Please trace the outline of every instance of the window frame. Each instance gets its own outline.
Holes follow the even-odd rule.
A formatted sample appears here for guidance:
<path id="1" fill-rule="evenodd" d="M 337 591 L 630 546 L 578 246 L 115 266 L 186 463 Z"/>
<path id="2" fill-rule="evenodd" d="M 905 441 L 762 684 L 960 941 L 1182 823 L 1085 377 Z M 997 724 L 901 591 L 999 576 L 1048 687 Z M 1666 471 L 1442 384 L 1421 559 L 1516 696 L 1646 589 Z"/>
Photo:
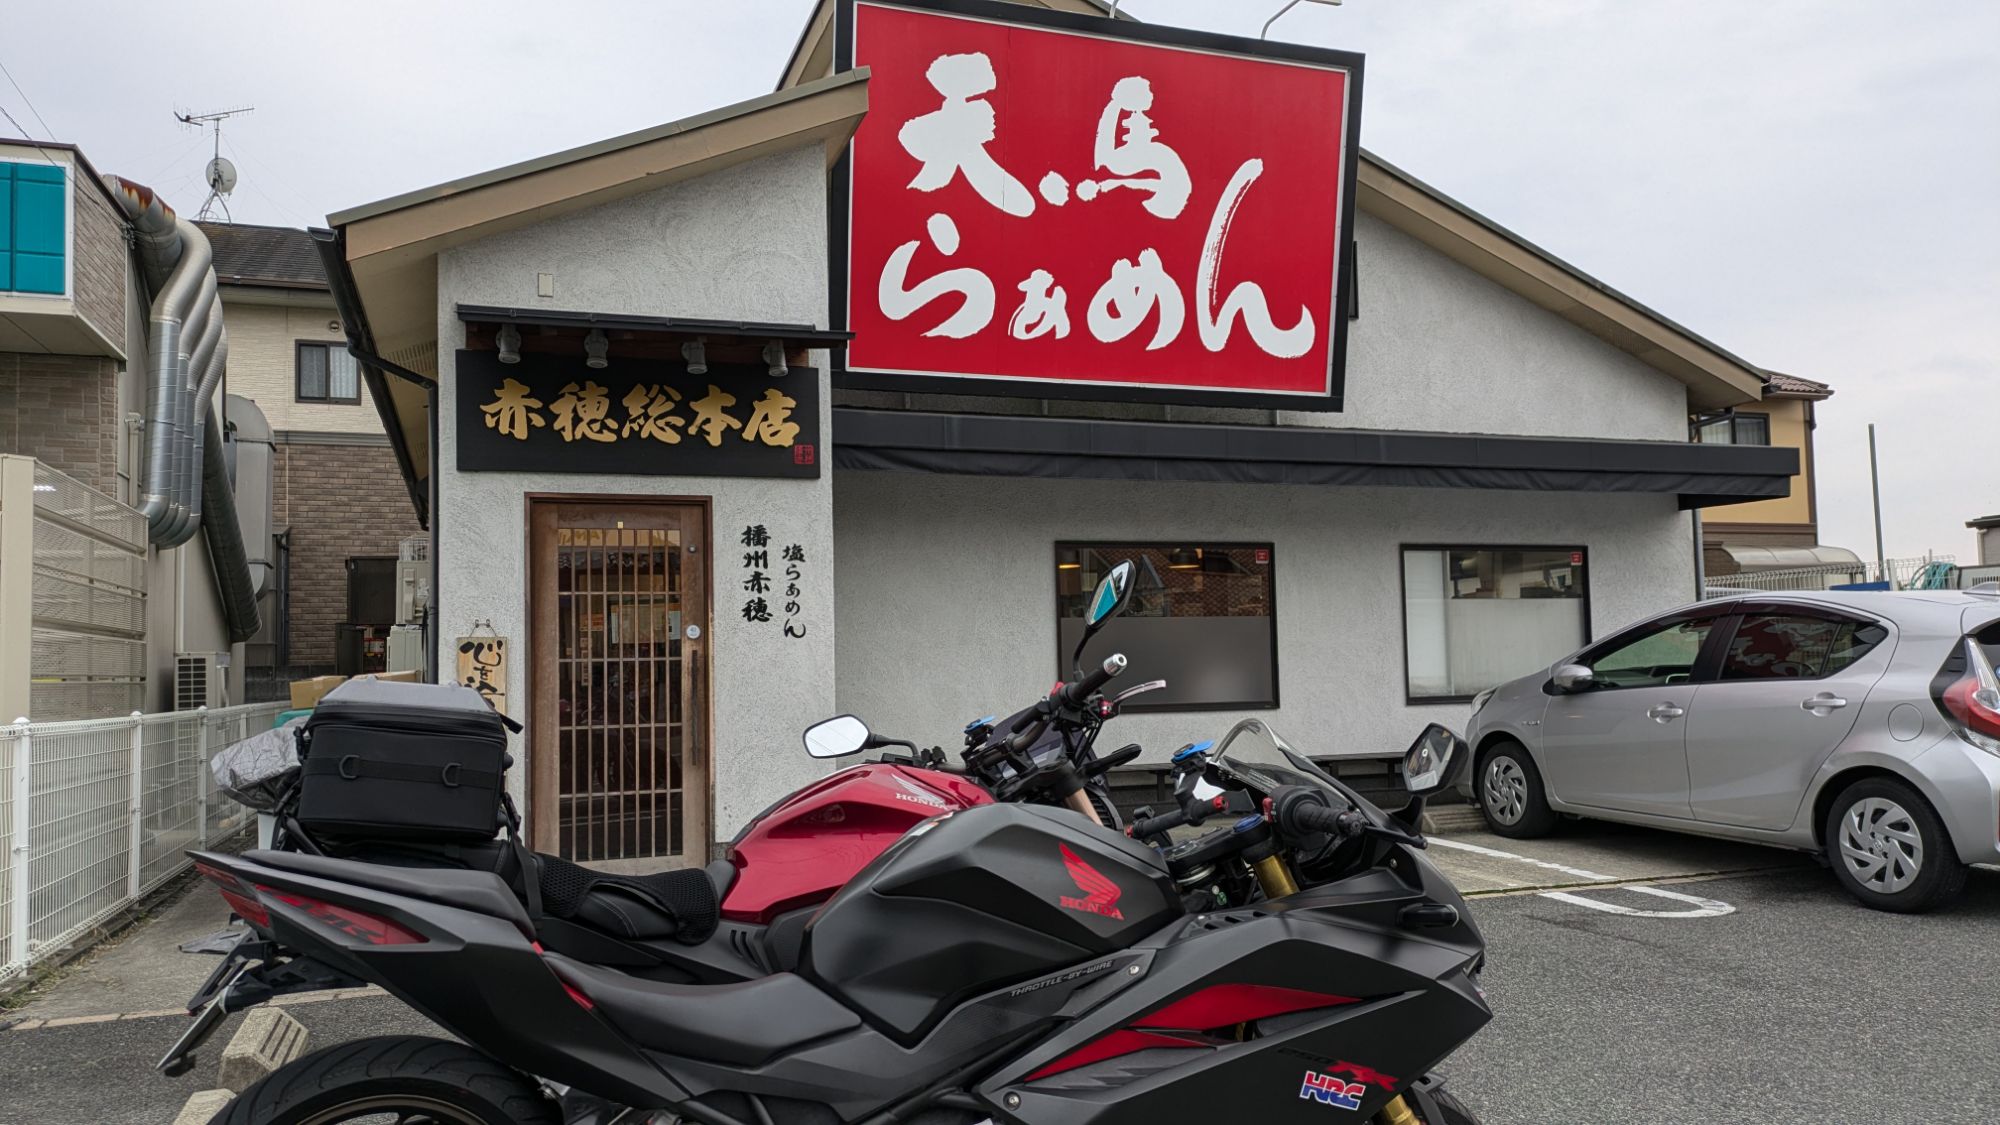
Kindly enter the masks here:
<path id="1" fill-rule="evenodd" d="M 306 339 L 295 339 L 294 386 L 294 403 L 308 405 L 359 405 L 362 400 L 362 381 L 359 361 L 356 360 L 355 396 L 349 398 L 331 397 L 307 397 L 302 394 L 303 354 L 308 347 L 324 348 L 330 352 L 336 348 L 345 350 L 346 342 Z M 327 386 L 331 390 L 331 361 L 329 356 Z"/>
<path id="2" fill-rule="evenodd" d="M 1893 647 L 1900 635 L 1892 622 L 1874 615 L 1815 603 L 1759 599 L 1742 601 L 1732 604 L 1725 630 L 1721 627 L 1711 633 L 1711 640 L 1719 634 L 1724 638 L 1716 647 L 1707 667 L 1708 679 L 1696 678 L 1694 682 L 1718 685 L 1736 684 L 1767 685 L 1774 682 L 1811 683 L 1839 676 L 1871 656 L 1885 645 Z M 1863 627 L 1874 625 L 1886 630 L 1887 636 L 1856 660 L 1837 670 L 1810 677 L 1772 677 L 1725 679 L 1721 674 L 1726 655 L 1745 619 L 1752 616 L 1794 616 L 1820 619 Z"/>
<path id="3" fill-rule="evenodd" d="M 1186 703 L 1146 703 L 1143 694 L 1121 708 L 1121 713 L 1204 713 L 1222 711 L 1275 711 L 1282 707 L 1282 672 L 1280 660 L 1278 585 L 1275 578 L 1276 556 L 1275 541 L 1240 541 L 1184 536 L 1176 537 L 1111 539 L 1107 540 L 1061 539 L 1052 541 L 1050 560 L 1051 574 L 1056 574 L 1063 550 L 1096 550 L 1139 547 L 1170 551 L 1176 546 L 1252 550 L 1263 549 L 1271 552 L 1269 602 L 1271 678 L 1270 700 Z M 1057 679 L 1065 682 L 1072 674 L 1070 655 L 1063 643 L 1058 583 L 1051 581 L 1050 591 Z"/>
<path id="4" fill-rule="evenodd" d="M 1396 555 L 1401 627 L 1402 676 L 1405 706 L 1442 706 L 1468 704 L 1481 693 L 1416 696 L 1411 691 L 1409 661 L 1409 618 L 1408 573 L 1404 558 L 1410 551 L 1469 552 L 1502 552 L 1507 551 L 1568 553 L 1581 555 L 1583 573 L 1579 588 L 1582 609 L 1584 638 L 1580 646 L 1569 651 L 1575 654 L 1596 644 L 1591 595 L 1591 567 L 1588 547 L 1584 545 L 1520 544 L 1469 544 L 1465 543 L 1407 542 L 1398 544 Z"/>
<path id="5" fill-rule="evenodd" d="M 1770 420 L 1771 416 L 1768 411 L 1746 411 L 1738 410 L 1731 412 L 1727 418 L 1717 419 L 1697 428 L 1698 443 L 1709 444 L 1747 445 L 1737 439 L 1737 425 L 1740 420 L 1747 418 L 1755 418 L 1763 424 L 1765 441 L 1748 446 L 1752 448 L 1768 448 L 1772 445 Z M 1728 425 L 1729 439 L 1727 443 L 1700 442 L 1699 435 L 1703 429 L 1724 425 Z"/>
<path id="6" fill-rule="evenodd" d="M 0 290 L 0 298 L 68 302 L 75 300 L 75 263 L 77 255 L 75 232 L 76 193 L 78 181 L 74 165 L 43 154 L 8 153 L 0 162 L 53 168 L 60 174 L 63 209 L 63 290 L 56 293 L 21 290 L 12 288 L 11 270 L 9 286 Z M 5 253 L 11 256 L 17 251 L 10 243 Z M 13 214 L 14 201 L 9 200 L 9 216 Z"/>

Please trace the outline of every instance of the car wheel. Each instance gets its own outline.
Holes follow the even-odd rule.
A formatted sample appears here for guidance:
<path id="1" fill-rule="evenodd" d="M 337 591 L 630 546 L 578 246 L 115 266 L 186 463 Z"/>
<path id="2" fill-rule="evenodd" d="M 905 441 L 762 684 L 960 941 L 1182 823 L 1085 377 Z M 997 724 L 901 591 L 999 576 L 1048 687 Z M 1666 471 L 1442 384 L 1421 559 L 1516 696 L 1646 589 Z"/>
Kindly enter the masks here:
<path id="1" fill-rule="evenodd" d="M 1558 818 L 1548 805 L 1541 777 L 1531 757 L 1519 743 L 1508 741 L 1495 744 L 1480 760 L 1476 793 L 1483 813 L 1493 833 L 1512 838 L 1526 838 L 1546 835 L 1555 827 Z"/>
<path id="2" fill-rule="evenodd" d="M 1905 913 L 1924 912 L 1946 903 L 1960 894 L 1968 878 L 1942 822 L 1922 795 L 1902 781 L 1877 777 L 1859 781 L 1845 789 L 1829 807 L 1824 828 L 1825 850 L 1830 866 L 1845 889 L 1863 905 L 1880 910 Z"/>

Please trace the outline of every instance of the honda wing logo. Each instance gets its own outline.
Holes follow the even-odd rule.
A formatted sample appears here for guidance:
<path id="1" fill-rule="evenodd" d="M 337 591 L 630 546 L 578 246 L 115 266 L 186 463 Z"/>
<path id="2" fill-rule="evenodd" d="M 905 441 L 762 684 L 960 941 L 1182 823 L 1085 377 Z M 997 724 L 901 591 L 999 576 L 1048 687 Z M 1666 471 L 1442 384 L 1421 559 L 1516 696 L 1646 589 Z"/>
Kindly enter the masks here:
<path id="1" fill-rule="evenodd" d="M 1123 915 L 1116 905 L 1122 893 L 1115 883 L 1076 855 L 1066 844 L 1059 844 L 1065 866 L 1083 894 L 1079 896 L 1059 896 L 1059 903 L 1062 907 L 1122 921 Z"/>
<path id="2" fill-rule="evenodd" d="M 892 774 L 890 778 L 907 792 L 892 794 L 896 799 L 937 809 L 947 808 L 948 802 L 900 775 Z"/>

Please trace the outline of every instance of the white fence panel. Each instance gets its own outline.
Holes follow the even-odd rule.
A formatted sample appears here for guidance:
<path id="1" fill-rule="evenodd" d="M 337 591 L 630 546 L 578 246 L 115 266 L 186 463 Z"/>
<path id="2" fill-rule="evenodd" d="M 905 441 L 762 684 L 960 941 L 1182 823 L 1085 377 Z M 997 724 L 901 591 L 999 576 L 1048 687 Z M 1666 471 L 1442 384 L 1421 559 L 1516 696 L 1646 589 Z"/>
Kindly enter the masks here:
<path id="1" fill-rule="evenodd" d="M 216 792 L 208 771 L 212 755 L 244 737 L 269 729 L 285 703 L 113 719 L 0 726 L 0 884 L 0 979 L 18 974 L 187 868 L 186 851 L 211 845 L 253 822 L 252 814 Z"/>

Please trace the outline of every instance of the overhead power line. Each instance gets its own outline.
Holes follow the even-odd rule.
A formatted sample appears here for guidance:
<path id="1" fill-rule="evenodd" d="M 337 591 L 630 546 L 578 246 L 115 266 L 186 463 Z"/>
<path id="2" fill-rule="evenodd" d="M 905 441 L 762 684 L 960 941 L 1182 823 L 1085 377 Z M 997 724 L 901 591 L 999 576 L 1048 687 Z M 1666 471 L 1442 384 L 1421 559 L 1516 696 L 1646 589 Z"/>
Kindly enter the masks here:
<path id="1" fill-rule="evenodd" d="M 34 105 L 32 101 L 6 67 L 4 61 L 0 61 L 0 75 L 4 75 L 23 100 L 29 111 L 41 126 L 47 140 L 54 141 L 58 139 Z M 15 127 L 26 135 L 26 130 L 15 121 Z"/>

